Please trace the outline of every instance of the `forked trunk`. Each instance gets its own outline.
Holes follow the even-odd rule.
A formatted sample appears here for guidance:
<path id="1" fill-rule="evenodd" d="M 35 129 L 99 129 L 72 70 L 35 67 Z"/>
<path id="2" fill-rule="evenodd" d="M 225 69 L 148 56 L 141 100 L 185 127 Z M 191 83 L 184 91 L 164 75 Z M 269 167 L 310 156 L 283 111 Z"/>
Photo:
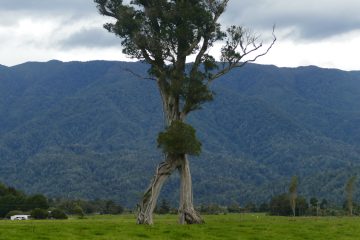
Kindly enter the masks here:
<path id="1" fill-rule="evenodd" d="M 167 154 L 164 162 L 157 167 L 156 173 L 150 185 L 144 194 L 140 204 L 138 206 L 138 211 L 137 224 L 153 224 L 153 214 L 158 198 L 159 194 L 164 183 L 173 172 L 177 169 L 179 170 L 181 178 L 180 203 L 179 212 L 180 217 L 178 221 L 182 224 L 198 224 L 204 222 L 194 208 L 193 204 L 192 185 L 189 164 L 185 154 L 177 155 L 176 156 Z M 180 121 L 184 121 L 185 116 L 181 116 L 179 112 L 179 102 L 174 98 L 167 96 L 164 91 L 160 91 L 162 97 L 165 121 L 167 126 L 170 126 L 172 122 L 176 120 Z"/>
<path id="2" fill-rule="evenodd" d="M 192 191 L 191 175 L 190 172 L 189 163 L 185 155 L 179 156 L 168 156 L 165 161 L 160 164 L 157 168 L 155 176 L 152 180 L 150 185 L 144 194 L 141 202 L 138 206 L 138 211 L 137 224 L 146 224 L 150 225 L 153 224 L 153 214 L 158 198 L 159 194 L 164 183 L 173 172 L 177 169 L 179 170 L 181 178 L 180 203 L 179 212 L 179 224 L 197 224 L 204 223 L 198 212 L 194 209 Z"/>

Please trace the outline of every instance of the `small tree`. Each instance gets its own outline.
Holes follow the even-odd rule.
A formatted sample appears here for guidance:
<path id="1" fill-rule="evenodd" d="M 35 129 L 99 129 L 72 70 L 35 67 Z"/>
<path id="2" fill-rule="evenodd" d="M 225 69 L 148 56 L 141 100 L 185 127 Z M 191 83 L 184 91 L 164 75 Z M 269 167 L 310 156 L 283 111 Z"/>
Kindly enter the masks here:
<path id="1" fill-rule="evenodd" d="M 346 198 L 347 208 L 349 212 L 349 215 L 352 216 L 353 214 L 353 193 L 356 180 L 356 176 L 354 176 L 349 179 L 348 180 L 345 186 Z"/>
<path id="2" fill-rule="evenodd" d="M 76 205 L 73 210 L 73 212 L 76 216 L 77 214 L 79 218 L 84 218 L 85 214 L 82 208 L 80 207 L 82 206 Z"/>
<path id="3" fill-rule="evenodd" d="M 104 214 L 120 214 L 124 211 L 123 207 L 115 203 L 115 202 L 111 200 L 107 200 L 106 199 L 105 204 L 103 211 Z"/>
<path id="4" fill-rule="evenodd" d="M 300 216 L 301 216 L 305 214 L 309 207 L 308 203 L 306 199 L 307 198 L 305 198 L 301 196 L 297 196 L 296 201 L 296 210 L 297 214 L 295 215 Z"/>
<path id="5" fill-rule="evenodd" d="M 293 176 L 290 183 L 289 190 L 289 196 L 290 204 L 293 214 L 293 216 L 296 216 L 296 200 L 297 196 L 298 180 L 297 176 Z"/>
<path id="6" fill-rule="evenodd" d="M 315 210 L 316 212 L 317 217 L 319 214 L 319 210 L 320 204 L 317 198 L 313 197 L 310 199 L 310 204 L 312 208 L 312 210 Z"/>
<path id="7" fill-rule="evenodd" d="M 65 212 L 60 209 L 55 208 L 57 209 L 53 209 L 50 214 L 49 217 L 55 219 L 68 219 L 68 217 L 65 213 Z"/>
<path id="8" fill-rule="evenodd" d="M 37 219 L 38 220 L 43 219 L 47 219 L 49 215 L 47 210 L 42 209 L 38 208 L 36 208 L 32 210 L 30 214 L 33 219 Z"/>
<path id="9" fill-rule="evenodd" d="M 164 131 L 158 136 L 158 142 L 164 153 L 164 161 L 158 165 L 155 175 L 138 206 L 137 224 L 153 224 L 153 214 L 160 191 L 164 183 L 175 170 L 180 171 L 180 204 L 179 209 L 180 223 L 203 223 L 203 220 L 195 209 L 193 203 L 192 185 L 188 155 L 199 155 L 202 146 L 196 137 L 195 132 L 191 125 L 185 123 L 188 115 L 192 112 L 200 109 L 203 104 L 213 99 L 213 93 L 209 87 L 212 82 L 235 68 L 244 66 L 247 62 L 253 62 L 268 52 L 275 42 L 276 37 L 266 48 L 252 32 L 241 26 L 230 26 L 226 30 L 222 29 L 218 19 L 224 12 L 229 0 L 141 0 L 133 0 L 126 4 L 121 0 L 94 0 L 97 4 L 100 14 L 113 18 L 115 22 L 104 24 L 105 28 L 122 39 L 123 52 L 131 57 L 147 62 L 150 67 L 148 72 L 150 76 L 144 78 L 154 80 L 158 87 L 162 101 L 162 108 L 164 115 Z M 222 44 L 220 62 L 216 61 L 209 51 L 217 42 Z M 188 64 L 190 54 L 194 56 L 193 64 Z"/>
<path id="10" fill-rule="evenodd" d="M 44 209 L 48 209 L 49 207 L 48 200 L 45 196 L 40 194 L 36 194 L 36 195 L 29 196 L 26 200 L 26 206 L 27 210 L 31 210 L 37 208 Z"/>

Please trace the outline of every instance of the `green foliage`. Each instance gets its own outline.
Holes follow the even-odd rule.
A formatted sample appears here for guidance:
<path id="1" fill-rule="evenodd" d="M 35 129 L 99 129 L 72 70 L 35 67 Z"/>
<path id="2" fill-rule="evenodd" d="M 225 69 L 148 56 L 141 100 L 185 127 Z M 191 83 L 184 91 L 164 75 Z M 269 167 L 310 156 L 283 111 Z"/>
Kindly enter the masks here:
<path id="1" fill-rule="evenodd" d="M 73 214 L 77 215 L 81 218 L 83 218 L 85 215 L 83 209 L 78 205 L 76 205 L 73 210 Z"/>
<path id="2" fill-rule="evenodd" d="M 146 61 L 150 66 L 148 73 L 158 79 L 161 93 L 174 98 L 179 106 L 183 105 L 182 113 L 186 114 L 200 108 L 203 103 L 212 100 L 213 93 L 209 90 L 208 83 L 212 76 L 211 71 L 217 68 L 214 57 L 206 53 L 211 46 L 226 34 L 220 30 L 220 24 L 216 22 L 225 9 L 226 2 L 220 3 L 202 1 L 156 1 L 150 4 L 140 1 L 133 1 L 127 4 L 116 0 L 95 0 L 100 14 L 114 18 L 117 22 L 104 24 L 105 28 L 122 39 L 123 52 L 131 57 Z M 186 56 L 197 53 L 196 62 L 190 66 L 190 70 L 186 70 Z M 204 62 L 204 70 L 200 69 L 200 64 Z M 204 42 L 201 48 L 200 44 L 201 38 Z"/>
<path id="3" fill-rule="evenodd" d="M 220 206 L 217 204 L 211 204 L 207 205 L 201 205 L 199 210 L 202 214 L 206 214 L 215 215 L 222 214 L 227 212 L 227 208 L 225 207 Z"/>
<path id="4" fill-rule="evenodd" d="M 320 208 L 322 209 L 326 209 L 328 206 L 328 201 L 325 199 L 323 199 L 320 204 Z"/>
<path id="5" fill-rule="evenodd" d="M 52 201 L 52 206 L 54 207 L 62 210 L 69 214 L 78 214 L 80 213 L 81 215 L 86 214 L 121 214 L 124 210 L 124 208 L 120 205 L 111 200 L 94 200 L 94 201 L 63 199 L 56 199 Z"/>
<path id="6" fill-rule="evenodd" d="M 234 203 L 232 204 L 227 207 L 227 211 L 230 213 L 240 213 L 242 210 L 240 206 L 238 205 L 240 204 Z"/>
<path id="7" fill-rule="evenodd" d="M 272 197 L 272 198 L 269 205 L 271 215 L 284 216 L 292 216 L 293 214 L 292 206 L 290 204 L 290 199 L 289 194 L 282 194 Z M 301 216 L 305 215 L 308 208 L 309 207 L 307 201 L 304 197 L 300 196 L 299 195 L 296 199 L 295 204 L 296 202 L 295 215 L 297 216 Z"/>
<path id="8" fill-rule="evenodd" d="M 65 213 L 65 212 L 60 209 L 54 208 L 56 209 L 52 209 L 49 215 L 49 218 L 58 219 L 68 219 L 68 217 Z"/>
<path id="9" fill-rule="evenodd" d="M 10 194 L 9 194 L 0 198 L 0 217 L 5 217 L 8 212 L 14 210 L 28 210 L 25 204 L 26 199 L 22 196 L 17 196 Z"/>
<path id="10" fill-rule="evenodd" d="M 312 197 L 309 202 L 311 203 L 309 204 L 313 207 L 317 207 L 319 203 L 318 199 L 314 197 Z"/>
<path id="11" fill-rule="evenodd" d="M 244 207 L 244 210 L 247 212 L 256 212 L 257 210 L 256 204 L 251 202 L 247 203 Z"/>
<path id="12" fill-rule="evenodd" d="M 32 216 L 30 217 L 37 220 L 46 219 L 47 219 L 49 215 L 48 211 L 43 209 L 37 208 L 36 208 L 32 210 L 30 214 Z"/>
<path id="13" fill-rule="evenodd" d="M 291 216 L 292 214 L 292 210 L 290 204 L 289 196 L 286 194 L 282 194 L 272 197 L 272 198 L 269 205 L 270 209 L 270 214 L 272 215 L 287 216 Z"/>
<path id="14" fill-rule="evenodd" d="M 192 126 L 185 123 L 181 121 L 173 121 L 169 127 L 167 128 L 165 132 L 160 132 L 158 136 L 157 143 L 158 141 L 158 147 L 162 149 L 164 153 L 172 154 L 176 155 L 183 154 L 195 155 L 199 155 L 201 151 L 201 144 L 196 137 L 196 131 Z"/>
<path id="15" fill-rule="evenodd" d="M 36 194 L 36 195 L 29 196 L 26 201 L 27 207 L 29 209 L 33 209 L 37 208 L 44 209 L 48 209 L 49 207 L 48 201 L 46 197 L 45 196 L 40 194 Z"/>
<path id="16" fill-rule="evenodd" d="M 110 200 L 106 200 L 105 203 L 104 207 L 101 212 L 103 214 L 119 214 L 123 213 L 124 210 L 122 206 L 115 203 L 114 201 Z"/>
<path id="17" fill-rule="evenodd" d="M 16 211 L 27 211 L 32 210 L 36 208 L 46 209 L 49 207 L 46 197 L 40 194 L 28 196 L 12 187 L 8 187 L 1 183 L 0 184 L 0 217 L 4 217 Z"/>
<path id="18" fill-rule="evenodd" d="M 75 199 L 111 199 L 129 208 L 133 208 L 152 174 L 148 169 L 153 169 L 161 157 L 154 140 L 163 127 L 163 115 L 158 107 L 161 101 L 153 81 L 140 81 L 124 68 L 145 76 L 149 67 L 141 63 L 109 62 L 99 61 L 83 63 L 78 62 L 64 63 L 52 61 L 47 63 L 28 63 L 1 70 L 0 89 L 0 181 L 25 191 L 29 194 L 42 193 L 50 197 L 71 197 Z M 280 194 L 288 187 L 288 180 L 294 175 L 301 177 L 300 194 L 309 198 L 315 196 L 320 200 L 326 197 L 329 209 L 333 204 L 342 205 L 344 198 L 344 186 L 349 177 L 360 172 L 360 123 L 360 73 L 311 67 L 304 67 L 292 69 L 248 64 L 241 72 L 235 71 L 213 84 L 212 89 L 216 93 L 217 100 L 204 105 L 202 110 L 189 117 L 188 121 L 197 131 L 197 137 L 202 143 L 202 155 L 191 160 L 196 205 L 214 203 L 226 206 L 236 202 L 243 205 L 248 202 L 261 203 L 268 200 L 269 196 Z M 171 189 L 179 182 L 176 176 L 168 181 L 160 197 L 175 203 L 179 194 Z M 81 206 L 85 212 L 102 212 L 91 205 Z M 354 188 L 354 202 L 359 202 L 359 188 Z M 0 196 L 5 189 L 0 186 Z"/>

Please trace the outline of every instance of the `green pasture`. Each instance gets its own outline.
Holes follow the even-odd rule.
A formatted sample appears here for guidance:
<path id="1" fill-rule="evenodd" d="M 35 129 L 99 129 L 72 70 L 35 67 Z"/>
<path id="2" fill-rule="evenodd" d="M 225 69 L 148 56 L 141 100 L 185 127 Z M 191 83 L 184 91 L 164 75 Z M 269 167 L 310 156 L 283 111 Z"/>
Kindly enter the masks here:
<path id="1" fill-rule="evenodd" d="M 155 239 L 159 240 L 164 239 L 174 240 L 179 239 L 211 239 L 268 240 L 307 239 L 311 240 L 318 239 L 335 240 L 360 239 L 360 218 L 354 217 L 301 217 L 297 218 L 287 217 L 272 217 L 259 214 L 230 214 L 222 215 L 204 216 L 206 224 L 202 225 L 178 225 L 176 215 L 155 216 L 155 226 L 144 226 L 135 224 L 135 217 L 131 215 L 109 216 L 94 216 L 83 219 L 55 220 L 41 220 L 19 221 L 0 220 L 0 240 L 16 240 L 20 239 L 33 240 L 57 240 L 61 239 L 68 240 L 109 240 L 122 239 L 126 240 L 137 239 Z"/>

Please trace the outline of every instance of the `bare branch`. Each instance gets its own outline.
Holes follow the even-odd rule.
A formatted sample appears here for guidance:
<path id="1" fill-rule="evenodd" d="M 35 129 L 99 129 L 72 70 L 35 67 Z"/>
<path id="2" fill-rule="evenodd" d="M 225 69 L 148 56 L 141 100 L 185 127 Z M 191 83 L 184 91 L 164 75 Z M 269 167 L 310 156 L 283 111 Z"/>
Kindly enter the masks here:
<path id="1" fill-rule="evenodd" d="M 253 53 L 257 51 L 263 47 L 263 43 L 257 44 L 256 45 L 256 40 L 259 38 L 257 37 L 248 38 L 251 36 L 247 35 L 246 37 L 247 39 L 245 44 L 245 46 L 243 41 L 241 41 L 237 44 L 232 43 L 234 44 L 232 46 L 240 46 L 242 53 L 237 53 L 239 54 L 237 58 L 233 55 L 228 56 L 222 60 L 226 60 L 223 65 L 227 64 L 227 66 L 224 66 L 223 69 L 218 72 L 212 76 L 209 80 L 209 82 L 211 82 L 216 79 L 224 75 L 234 68 L 237 68 L 242 67 L 246 64 L 250 62 L 254 62 L 259 58 L 267 54 L 274 45 L 277 40 L 275 33 L 275 27 L 274 25 L 272 32 L 273 39 L 269 46 L 267 47 L 265 51 L 259 54 L 252 58 L 242 62 L 241 60 Z M 252 49 L 248 50 L 248 48 L 251 44 L 253 47 Z M 228 43 L 227 46 L 231 45 L 231 43 Z"/>
<path id="2" fill-rule="evenodd" d="M 124 70 L 130 73 L 136 77 L 140 79 L 147 80 L 157 81 L 157 79 L 155 78 L 149 77 L 145 77 L 135 72 L 128 68 L 124 68 Z"/>

